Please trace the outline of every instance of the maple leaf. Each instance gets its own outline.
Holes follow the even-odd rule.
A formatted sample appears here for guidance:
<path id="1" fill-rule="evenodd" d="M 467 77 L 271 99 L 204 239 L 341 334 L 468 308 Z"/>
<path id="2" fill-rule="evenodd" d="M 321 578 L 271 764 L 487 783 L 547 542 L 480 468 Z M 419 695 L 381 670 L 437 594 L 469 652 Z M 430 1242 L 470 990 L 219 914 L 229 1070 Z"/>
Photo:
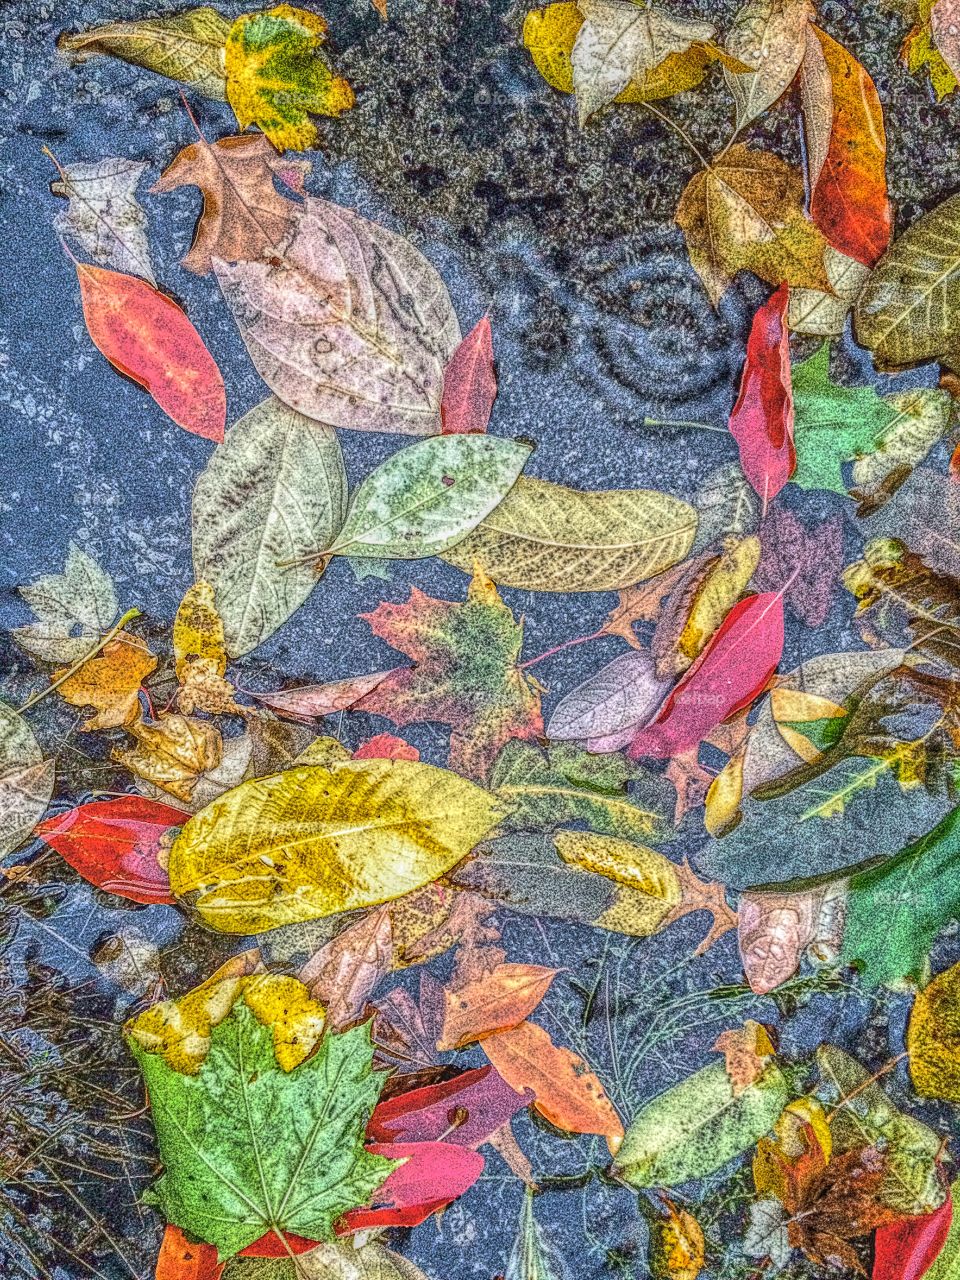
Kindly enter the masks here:
<path id="1" fill-rule="evenodd" d="M 291 1233 L 315 1240 L 332 1239 L 334 1222 L 346 1211 L 364 1204 L 389 1173 L 393 1164 L 363 1149 L 364 1131 L 380 1091 L 382 1077 L 372 1073 L 372 1046 L 367 1026 L 323 1036 L 314 1054 L 285 1071 L 278 1060 L 272 1023 L 283 1011 L 284 1000 L 251 1008 L 248 997 L 233 1004 L 228 1015 L 210 1030 L 208 1053 L 196 1074 L 180 1074 L 159 1054 L 143 1049 L 132 1023 L 128 1041 L 147 1082 L 164 1172 L 149 1194 L 167 1218 L 195 1238 L 216 1246 L 222 1261 L 270 1232 Z"/>
<path id="2" fill-rule="evenodd" d="M 203 209 L 195 231 L 192 247 L 181 264 L 197 274 L 208 274 L 213 268 L 212 257 L 228 262 L 253 261 L 278 255 L 300 216 L 300 204 L 279 194 L 274 185 L 275 174 L 296 190 L 310 163 L 282 161 L 263 135 L 226 137 L 211 145 L 203 139 L 182 149 L 152 188 L 152 193 L 166 193 L 185 185 L 196 185 L 203 195 Z"/>
<path id="3" fill-rule="evenodd" d="M 478 571 L 469 585 L 465 603 L 437 600 L 412 587 L 408 602 L 400 604 L 383 603 L 364 617 L 374 634 L 414 660 L 415 666 L 392 672 L 357 705 L 357 709 L 385 716 L 398 725 L 436 721 L 451 727 L 449 766 L 469 777 L 484 781 L 501 747 L 511 739 L 535 740 L 544 734 L 539 686 L 518 667 L 524 629 L 500 598 L 493 583 Z"/>
<path id="4" fill-rule="evenodd" d="M 223 743 L 219 730 L 209 722 L 173 713 L 155 722 L 132 725 L 129 730 L 136 741 L 135 747 L 114 751 L 114 758 L 138 776 L 188 803 L 200 776 L 220 764 L 223 753 Z"/>
<path id="5" fill-rule="evenodd" d="M 67 675 L 62 671 L 54 672 L 54 681 L 61 680 L 57 690 L 67 702 L 77 707 L 90 706 L 94 713 L 81 726 L 84 731 L 114 728 L 132 724 L 141 716 L 138 695 L 142 681 L 157 667 L 157 660 L 142 641 L 122 631 L 95 656 L 87 660 L 73 674 Z"/>

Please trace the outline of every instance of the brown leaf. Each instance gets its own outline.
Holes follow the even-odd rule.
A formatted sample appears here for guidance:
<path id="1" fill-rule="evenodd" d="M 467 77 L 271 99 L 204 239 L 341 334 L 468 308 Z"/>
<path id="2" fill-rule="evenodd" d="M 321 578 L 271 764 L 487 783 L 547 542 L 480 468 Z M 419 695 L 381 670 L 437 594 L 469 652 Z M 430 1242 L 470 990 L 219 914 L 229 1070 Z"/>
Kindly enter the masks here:
<path id="1" fill-rule="evenodd" d="M 538 1006 L 559 970 L 523 963 L 498 963 L 490 971 L 445 992 L 445 1014 L 442 1035 L 437 1047 L 442 1050 L 457 1049 L 488 1034 L 517 1026 Z"/>
<path id="2" fill-rule="evenodd" d="M 142 641 L 121 630 L 97 655 L 87 660 L 78 670 L 59 685 L 58 692 L 69 704 L 80 707 L 89 706 L 94 712 L 80 727 L 85 731 L 116 728 L 133 724 L 141 715 L 138 694 L 143 680 L 157 667 L 157 659 Z M 54 680 L 61 678 L 65 671 L 54 672 Z"/>
<path id="3" fill-rule="evenodd" d="M 311 996 L 325 1007 L 327 1029 L 335 1031 L 343 1030 L 361 1019 L 367 1002 L 378 982 L 392 968 L 393 952 L 392 928 L 389 907 L 371 910 L 339 934 L 312 956 L 300 970 L 297 976 L 306 985 Z"/>
<path id="4" fill-rule="evenodd" d="M 507 1122 L 487 1138 L 487 1143 L 495 1149 L 514 1174 L 528 1188 L 535 1193 L 540 1189 L 533 1177 L 533 1169 L 530 1161 L 520 1147 L 512 1131 L 511 1123 Z"/>
<path id="5" fill-rule="evenodd" d="M 703 805 L 708 790 L 715 777 L 699 764 L 699 745 L 672 758 L 669 763 L 664 775 L 676 789 L 677 796 L 674 814 L 674 824 L 679 826 L 686 813 Z"/>
<path id="6" fill-rule="evenodd" d="M 694 951 L 694 955 L 702 955 L 724 934 L 737 928 L 738 914 L 730 909 L 726 899 L 724 886 L 717 882 L 703 882 L 695 875 L 686 859 L 675 867 L 682 885 L 682 897 L 680 903 L 672 908 L 664 923 L 663 928 L 689 913 L 704 910 L 712 914 L 712 923 L 707 935 Z"/>
<path id="7" fill-rule="evenodd" d="M 725 1030 L 714 1043 L 713 1049 L 724 1054 L 726 1071 L 731 1083 L 734 1097 L 738 1096 L 761 1077 L 775 1051 L 775 1047 L 766 1028 L 753 1020 L 747 1020 L 741 1028 Z"/>
<path id="8" fill-rule="evenodd" d="M 536 1024 L 524 1022 L 517 1027 L 483 1038 L 481 1045 L 489 1060 L 507 1083 L 519 1093 L 530 1087 L 535 1093 L 535 1107 L 550 1123 L 568 1132 L 601 1134 L 606 1137 L 612 1154 L 621 1146 L 624 1132 L 622 1124 L 599 1079 L 580 1057 L 568 1049 L 554 1045 L 548 1033 Z"/>
<path id="9" fill-rule="evenodd" d="M 280 158 L 265 136 L 258 134 L 223 138 L 212 145 L 202 140 L 183 148 L 154 185 L 153 192 L 168 192 L 187 184 L 199 187 L 203 196 L 203 209 L 190 251 L 181 261 L 187 269 L 204 275 L 212 271 L 212 257 L 231 262 L 277 257 L 299 218 L 299 204 L 278 194 L 274 186 L 274 174 L 288 176 L 292 164 Z"/>
<path id="10" fill-rule="evenodd" d="M 637 622 L 654 622 L 658 618 L 663 599 L 676 589 L 690 571 L 690 562 L 683 562 L 649 581 L 618 591 L 618 604 L 609 614 L 602 628 L 605 634 L 620 636 L 635 649 L 642 649 L 632 625 Z"/>
<path id="11" fill-rule="evenodd" d="M 444 991 L 438 981 L 425 971 L 421 975 L 418 1002 L 402 987 L 394 988 L 372 1006 L 376 1016 L 373 1029 L 373 1038 L 380 1055 L 398 1064 L 405 1070 L 419 1071 L 432 1069 L 442 1062 L 435 1047 L 441 1031 L 444 1007 Z"/>
<path id="12" fill-rule="evenodd" d="M 713 304 L 717 304 L 736 273 L 747 269 L 774 286 L 785 281 L 793 286 L 833 293 L 822 259 L 827 244 L 822 234 L 803 212 L 805 192 L 802 175 L 776 155 L 738 143 L 719 156 L 708 168 L 696 174 L 683 192 L 675 217 L 684 234 L 692 264 L 703 282 Z"/>
<path id="13" fill-rule="evenodd" d="M 130 732 L 136 741 L 135 747 L 114 751 L 114 759 L 142 778 L 188 803 L 201 774 L 216 767 L 221 762 L 223 747 L 221 735 L 213 724 L 174 713 L 153 722 L 130 726 Z"/>

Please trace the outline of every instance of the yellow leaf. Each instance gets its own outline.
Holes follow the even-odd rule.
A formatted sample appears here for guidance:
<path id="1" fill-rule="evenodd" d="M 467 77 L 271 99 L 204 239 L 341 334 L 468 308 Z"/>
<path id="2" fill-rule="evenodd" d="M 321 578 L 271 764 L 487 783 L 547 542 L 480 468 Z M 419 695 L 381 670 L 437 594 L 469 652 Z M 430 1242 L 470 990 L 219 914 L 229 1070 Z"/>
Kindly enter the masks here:
<path id="1" fill-rule="evenodd" d="M 731 828 L 738 818 L 743 792 L 744 752 L 730 758 L 711 783 L 706 793 L 704 822 L 706 829 L 711 835 L 718 837 Z"/>
<path id="2" fill-rule="evenodd" d="M 649 1253 L 651 1275 L 657 1280 L 696 1280 L 704 1266 L 705 1241 L 702 1229 L 696 1218 L 686 1210 L 677 1208 L 671 1201 L 664 1199 L 668 1215 L 666 1219 L 656 1219 L 651 1223 Z"/>
<path id="3" fill-rule="evenodd" d="M 315 145 L 318 133 L 308 113 L 338 116 L 354 104 L 354 93 L 346 80 L 334 75 L 320 49 L 328 25 L 321 16 L 285 4 L 267 11 L 242 15 L 234 23 L 227 38 L 225 60 L 227 97 L 242 130 L 255 123 L 278 151 L 307 149 Z"/>
<path id="4" fill-rule="evenodd" d="M 250 952 L 232 959 L 205 982 L 179 999 L 169 999 L 147 1009 L 127 1024 L 125 1031 L 145 1051 L 159 1054 L 173 1070 L 190 1075 L 198 1073 L 209 1051 L 211 1030 L 227 1016 L 238 1000 L 242 999 L 261 1024 L 272 1029 L 277 1063 L 287 1073 L 302 1063 L 314 1049 L 324 1029 L 324 1009 L 311 998 L 305 985 L 294 977 L 251 972 L 253 965 Z"/>
<path id="5" fill-rule="evenodd" d="M 351 758 L 350 753 L 338 739 L 328 736 L 318 736 L 299 754 L 293 762 L 295 766 L 312 765 L 321 765 L 327 767 Z"/>
<path id="6" fill-rule="evenodd" d="M 497 822 L 501 813 L 492 795 L 451 772 L 420 763 L 372 759 L 319 766 L 299 766 L 265 778 L 249 780 L 214 801 L 186 824 L 171 849 L 169 869 L 173 893 L 190 901 L 208 925 L 223 932 L 252 933 L 386 902 L 434 881 L 463 859 Z"/>
<path id="7" fill-rule="evenodd" d="M 58 692 L 69 704 L 80 707 L 89 706 L 95 712 L 81 725 L 84 731 L 115 728 L 133 724 L 141 715 L 138 694 L 142 681 L 157 667 L 157 659 L 142 641 L 121 631 L 97 655 L 87 660 L 78 670 L 59 685 Z M 55 681 L 63 675 L 61 671 L 53 673 Z"/>
<path id="8" fill-rule="evenodd" d="M 732 607 L 746 588 L 760 561 L 761 549 L 760 539 L 754 534 L 743 538 L 731 540 L 725 548 L 717 563 L 701 584 L 694 598 L 678 642 L 680 653 L 691 662 L 702 652 Z"/>
<path id="9" fill-rule="evenodd" d="M 675 867 L 666 857 L 649 848 L 621 839 L 593 833 L 574 831 L 558 831 L 554 837 L 559 856 L 567 863 L 615 881 L 621 888 L 615 903 L 594 921 L 597 926 L 635 936 L 648 936 L 656 932 L 665 922 L 672 909 L 679 904 L 682 896 L 680 880 Z"/>
<path id="10" fill-rule="evenodd" d="M 190 587 L 181 601 L 173 624 L 173 642 L 177 680 L 184 684 L 189 665 L 198 659 L 208 660 L 218 676 L 223 676 L 227 665 L 223 624 L 215 606 L 213 589 L 208 583 L 201 581 Z"/>
<path id="11" fill-rule="evenodd" d="M 909 1053 L 910 1072 L 914 1087 L 921 1096 L 940 1099 L 960 1104 L 960 963 L 937 976 L 916 996 L 907 1029 L 906 1046 Z"/>
<path id="12" fill-rule="evenodd" d="M 172 713 L 155 722 L 131 726 L 129 731 L 136 740 L 136 747 L 114 751 L 114 758 L 141 778 L 158 786 L 180 799 L 188 802 L 200 775 L 217 766 L 221 762 L 223 745 L 219 730 L 211 723 Z"/>

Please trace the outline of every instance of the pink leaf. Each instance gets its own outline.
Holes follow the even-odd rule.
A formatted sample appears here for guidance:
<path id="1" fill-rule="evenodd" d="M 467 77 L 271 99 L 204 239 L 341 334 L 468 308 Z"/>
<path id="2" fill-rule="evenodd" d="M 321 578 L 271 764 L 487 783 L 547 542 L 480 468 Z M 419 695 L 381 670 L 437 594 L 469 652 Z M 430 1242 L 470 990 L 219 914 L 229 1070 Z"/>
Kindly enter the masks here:
<path id="1" fill-rule="evenodd" d="M 491 1065 L 465 1072 L 450 1081 L 415 1089 L 378 1104 L 367 1126 L 367 1137 L 384 1143 L 399 1140 L 422 1142 L 443 1140 L 458 1145 L 477 1147 L 534 1099 L 532 1091 L 519 1093 L 509 1086 Z"/>
<path id="2" fill-rule="evenodd" d="M 742 376 L 739 396 L 729 420 L 729 429 L 739 445 L 741 467 L 748 481 L 762 499 L 764 509 L 788 481 L 795 468 L 796 460 L 793 438 L 793 410 L 788 331 L 786 325 L 786 315 L 789 298 L 788 286 L 784 283 L 755 314 L 748 341 L 746 361 Z"/>
<path id="3" fill-rule="evenodd" d="M 842 518 L 838 515 L 808 530 L 790 510 L 773 507 L 759 530 L 763 556 L 752 580 L 754 586 L 761 591 L 784 587 L 784 600 L 789 609 L 808 627 L 821 626 L 828 616 L 837 584 L 843 549 Z"/>
<path id="4" fill-rule="evenodd" d="M 663 758 L 675 757 L 695 747 L 717 726 L 751 703 L 765 686 L 779 663 L 784 643 L 784 617 L 782 592 L 751 596 L 734 606 L 706 648 L 666 700 L 656 718 L 635 735 L 628 754 L 633 760 L 648 756 Z"/>
<path id="5" fill-rule="evenodd" d="M 934 1212 L 900 1220 L 876 1229 L 872 1280 L 921 1280 L 939 1256 L 950 1231 L 953 1214 L 952 1198 L 949 1191 L 945 1202 Z"/>
<path id="6" fill-rule="evenodd" d="M 484 1157 L 467 1147 L 437 1142 L 368 1144 L 367 1150 L 390 1159 L 405 1160 L 403 1164 L 394 1169 L 374 1195 L 373 1207 L 349 1211 L 342 1217 L 336 1230 L 339 1235 L 372 1227 L 418 1225 L 434 1212 L 460 1196 L 477 1181 L 485 1165 Z"/>
<path id="7" fill-rule="evenodd" d="M 387 678 L 396 668 L 332 682 L 273 692 L 253 694 L 256 699 L 281 716 L 304 722 L 351 708 Z"/>
<path id="8" fill-rule="evenodd" d="M 494 370 L 491 327 L 488 316 L 484 316 L 456 349 L 445 371 L 441 407 L 442 434 L 485 433 L 497 392 L 497 383 Z"/>

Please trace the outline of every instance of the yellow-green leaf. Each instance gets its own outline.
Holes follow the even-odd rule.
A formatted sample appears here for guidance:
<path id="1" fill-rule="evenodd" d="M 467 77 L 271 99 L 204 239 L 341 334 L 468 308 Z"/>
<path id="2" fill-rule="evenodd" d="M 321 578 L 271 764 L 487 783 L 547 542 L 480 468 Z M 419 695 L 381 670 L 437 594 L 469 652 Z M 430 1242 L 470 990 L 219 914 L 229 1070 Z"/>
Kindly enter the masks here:
<path id="1" fill-rule="evenodd" d="M 531 590 L 564 592 L 614 590 L 657 575 L 688 555 L 697 529 L 697 510 L 673 496 L 650 490 L 620 490 L 585 492 L 522 475 L 503 501 L 471 534 L 443 557 L 467 572 L 479 568 L 497 584 Z"/>
<path id="2" fill-rule="evenodd" d="M 960 1103 L 960 963 L 934 978 L 916 997 L 908 1026 L 906 1042 L 910 1057 L 910 1071 L 915 1090 L 922 1096 Z"/>
<path id="3" fill-rule="evenodd" d="M 612 905 L 594 921 L 597 926 L 635 936 L 652 935 L 664 924 L 672 909 L 680 903 L 682 894 L 680 881 L 674 864 L 663 855 L 647 847 L 614 837 L 579 831 L 558 831 L 554 838 L 558 854 L 568 864 L 613 880 L 627 892 L 618 894 Z"/>
<path id="4" fill-rule="evenodd" d="M 420 763 L 372 759 L 292 768 L 282 773 L 245 782 L 214 801 L 186 824 L 171 849 L 169 871 L 173 893 L 191 902 L 207 925 L 223 932 L 254 933 L 389 901 L 434 881 L 461 860 L 495 825 L 501 814 L 495 799 L 481 788 L 451 772 Z"/>
<path id="5" fill-rule="evenodd" d="M 83 32 L 61 34 L 57 42 L 59 50 L 74 55 L 79 62 L 96 55 L 113 56 L 186 85 L 218 101 L 226 98 L 224 52 L 230 25 L 215 9 L 205 6 L 184 13 L 132 22 L 111 23 Z"/>
<path id="6" fill-rule="evenodd" d="M 309 118 L 310 113 L 336 117 L 354 104 L 354 92 L 346 80 L 334 74 L 320 49 L 328 25 L 319 15 L 285 4 L 264 12 L 241 15 L 231 27 L 226 44 L 226 93 L 241 129 L 255 123 L 279 151 L 310 149 L 317 140 L 317 129 Z"/>

